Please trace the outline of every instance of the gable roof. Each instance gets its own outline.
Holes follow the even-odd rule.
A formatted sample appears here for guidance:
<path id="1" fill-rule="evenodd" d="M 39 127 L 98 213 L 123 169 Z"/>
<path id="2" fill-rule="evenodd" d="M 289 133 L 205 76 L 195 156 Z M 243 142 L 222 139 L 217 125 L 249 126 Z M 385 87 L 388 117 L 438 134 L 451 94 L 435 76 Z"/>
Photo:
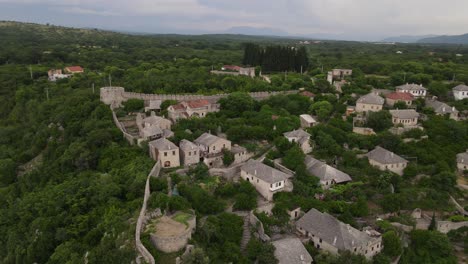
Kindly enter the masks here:
<path id="1" fill-rule="evenodd" d="M 450 106 L 445 103 L 436 100 L 432 100 L 428 99 L 427 101 L 426 99 L 426 106 L 427 106 L 433 109 L 435 113 L 441 114 L 458 113 L 458 112 L 455 108 Z"/>
<path id="2" fill-rule="evenodd" d="M 296 226 L 301 228 L 314 234 L 329 244 L 332 245 L 341 250 L 348 250 L 353 251 L 353 248 L 363 246 L 374 239 L 366 233 L 358 230 L 347 224 L 341 222 L 334 217 L 326 213 L 322 213 L 317 210 L 312 208 L 302 217 L 296 222 Z"/>
<path id="3" fill-rule="evenodd" d="M 304 91 L 300 92 L 300 95 L 308 97 L 315 97 L 315 94 L 312 93 L 308 91 Z"/>
<path id="4" fill-rule="evenodd" d="M 409 119 L 418 118 L 420 114 L 413 109 L 404 109 L 398 110 L 391 110 L 389 111 L 392 116 L 392 117 L 402 119 Z"/>
<path id="5" fill-rule="evenodd" d="M 223 140 L 228 141 L 228 140 L 213 135 L 209 133 L 203 133 L 201 136 L 194 140 L 195 143 L 201 145 L 207 146 L 211 145 L 219 140 Z"/>
<path id="6" fill-rule="evenodd" d="M 187 101 L 185 102 L 188 107 L 193 108 L 201 108 L 210 105 L 210 102 L 204 99 L 198 99 L 200 100 L 195 100 Z"/>
<path id="7" fill-rule="evenodd" d="M 463 84 L 461 84 L 453 88 L 453 90 L 458 91 L 468 91 L 468 86 Z"/>
<path id="8" fill-rule="evenodd" d="M 340 183 L 352 181 L 352 178 L 347 174 L 333 167 L 326 164 L 326 163 L 316 159 L 309 155 L 306 155 L 305 159 L 305 163 L 307 171 L 313 175 L 317 177 L 322 181 L 326 181 L 333 180 L 337 183 Z"/>
<path id="9" fill-rule="evenodd" d="M 237 145 L 235 145 L 231 147 L 231 152 L 235 154 L 245 152 L 247 152 L 247 149 L 244 147 Z"/>
<path id="10" fill-rule="evenodd" d="M 312 258 L 302 243 L 300 239 L 295 237 L 294 238 L 285 238 L 272 242 L 275 248 L 274 256 L 279 260 L 278 264 L 297 264 L 312 263 L 313 259 Z"/>
<path id="11" fill-rule="evenodd" d="M 310 115 L 306 114 L 302 114 L 301 116 L 300 114 L 300 118 L 304 119 L 306 122 L 311 123 L 316 123 L 317 121 Z"/>
<path id="12" fill-rule="evenodd" d="M 156 125 L 160 124 L 160 123 L 165 121 L 170 122 L 169 120 L 159 116 L 153 115 L 152 116 L 146 117 L 143 119 L 143 123 L 148 123 L 152 125 Z"/>
<path id="13" fill-rule="evenodd" d="M 81 66 L 69 66 L 65 68 L 67 69 L 67 70 L 71 72 L 80 72 L 84 70 Z"/>
<path id="14" fill-rule="evenodd" d="M 173 143 L 165 138 L 162 138 L 149 142 L 149 145 L 161 151 L 172 150 L 178 149 L 178 147 Z"/>
<path id="15" fill-rule="evenodd" d="M 188 140 L 184 139 L 179 142 L 179 148 L 184 151 L 197 150 L 198 150 L 198 146 L 192 142 Z"/>
<path id="16" fill-rule="evenodd" d="M 375 149 L 367 153 L 366 156 L 370 159 L 374 160 L 382 164 L 388 164 L 403 163 L 408 162 L 407 160 L 390 151 L 387 150 L 379 146 L 378 145 Z"/>
<path id="17" fill-rule="evenodd" d="M 303 130 L 304 129 L 299 128 L 299 129 L 283 133 L 284 136 L 288 138 L 295 137 L 300 138 L 304 137 L 308 137 L 312 136 Z"/>
<path id="18" fill-rule="evenodd" d="M 414 100 L 414 96 L 410 93 L 402 92 L 394 92 L 389 94 L 388 95 L 387 93 L 386 98 L 393 100 L 411 101 Z"/>
<path id="19" fill-rule="evenodd" d="M 414 83 L 410 84 L 406 83 L 408 84 L 401 85 L 396 87 L 396 90 L 427 90 L 426 88 L 421 85 L 423 84 L 419 85 Z"/>
<path id="20" fill-rule="evenodd" d="M 271 167 L 266 165 L 261 162 L 254 160 L 250 159 L 246 164 L 241 167 L 241 171 L 242 170 L 261 179 L 266 182 L 271 184 L 274 183 L 287 180 L 290 176 L 283 172 Z"/>
<path id="21" fill-rule="evenodd" d="M 384 98 L 380 97 L 382 96 L 377 95 L 374 93 L 370 93 L 361 97 L 357 100 L 357 103 L 367 104 L 382 105 L 384 104 Z"/>
<path id="22" fill-rule="evenodd" d="M 462 163 L 460 164 L 468 165 L 468 151 L 466 152 L 465 152 L 457 154 L 457 163 Z"/>

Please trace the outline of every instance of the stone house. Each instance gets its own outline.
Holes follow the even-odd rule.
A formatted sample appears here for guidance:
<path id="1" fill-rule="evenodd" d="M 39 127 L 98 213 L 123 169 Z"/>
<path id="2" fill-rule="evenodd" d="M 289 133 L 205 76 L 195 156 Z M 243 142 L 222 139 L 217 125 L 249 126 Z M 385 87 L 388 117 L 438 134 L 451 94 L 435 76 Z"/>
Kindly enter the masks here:
<path id="1" fill-rule="evenodd" d="M 371 165 L 383 171 L 388 170 L 393 172 L 399 175 L 403 175 L 403 170 L 407 167 L 408 161 L 394 153 L 383 148 L 378 145 L 375 149 L 367 153 L 366 155 Z"/>
<path id="2" fill-rule="evenodd" d="M 62 73 L 62 69 L 52 69 L 48 71 L 48 80 L 53 82 L 59 79 L 63 79 L 68 78 L 71 76 L 68 74 L 64 74 Z"/>
<path id="3" fill-rule="evenodd" d="M 217 136 L 215 136 L 209 133 L 204 133 L 193 142 L 199 147 L 200 152 L 200 156 L 203 162 L 209 167 L 221 165 L 223 157 L 223 149 L 231 150 L 231 141 L 225 139 Z"/>
<path id="4" fill-rule="evenodd" d="M 306 97 L 310 98 L 311 101 L 313 101 L 315 96 L 316 95 L 308 91 L 301 91 L 299 94 Z"/>
<path id="5" fill-rule="evenodd" d="M 327 189 L 331 187 L 336 184 L 341 184 L 346 183 L 352 181 L 352 178 L 347 174 L 333 167 L 326 164 L 326 163 L 316 159 L 309 155 L 306 155 L 304 162 L 306 166 L 306 170 L 312 175 L 317 176 L 320 180 L 320 184 L 323 189 Z"/>
<path id="6" fill-rule="evenodd" d="M 220 110 L 217 104 L 211 104 L 208 100 L 202 99 L 198 100 L 184 101 L 174 105 L 168 106 L 168 115 L 171 120 L 175 121 L 179 119 L 184 119 L 194 117 L 204 117 L 211 112 L 216 112 Z"/>
<path id="7" fill-rule="evenodd" d="M 388 106 L 393 107 L 395 103 L 399 102 L 403 102 L 408 106 L 412 105 L 412 101 L 414 100 L 414 96 L 410 93 L 398 92 L 395 92 L 388 94 L 385 99 L 386 103 Z"/>
<path id="8" fill-rule="evenodd" d="M 426 106 L 434 110 L 434 113 L 437 115 L 444 116 L 448 115 L 450 119 L 457 120 L 459 119 L 459 113 L 457 109 L 448 105 L 445 103 L 438 101 L 434 98 L 432 99 L 426 99 L 425 102 L 426 102 Z"/>
<path id="9" fill-rule="evenodd" d="M 163 137 L 169 137 L 172 133 L 170 130 L 172 125 L 171 121 L 160 116 L 156 116 L 155 112 L 151 112 L 151 116 L 147 117 L 143 113 L 138 113 L 136 117 L 136 123 L 139 130 L 139 135 L 141 139 L 148 140 L 154 140 Z"/>
<path id="10" fill-rule="evenodd" d="M 302 129 L 301 128 L 299 129 L 284 133 L 283 134 L 288 140 L 290 142 L 299 144 L 303 152 L 307 154 L 308 153 L 312 151 L 312 147 L 310 145 L 310 137 L 311 135 L 306 132 Z"/>
<path id="11" fill-rule="evenodd" d="M 299 238 L 295 237 L 290 237 L 274 241 L 272 243 L 275 248 L 274 254 L 277 260 L 278 260 L 278 264 L 310 264 L 314 261 Z"/>
<path id="12" fill-rule="evenodd" d="M 370 93 L 368 94 L 363 96 L 358 99 L 356 103 L 356 112 L 370 112 L 368 111 L 377 112 L 381 110 L 382 110 L 385 99 L 380 96 L 374 93 Z"/>
<path id="13" fill-rule="evenodd" d="M 354 254 L 358 254 L 363 255 L 369 259 L 380 252 L 382 249 L 382 238 L 377 232 L 361 231 L 358 230 L 348 224 L 343 223 L 328 213 L 323 213 L 313 208 L 296 222 L 296 229 L 300 235 L 305 237 L 318 249 L 322 249 L 333 254 L 339 254 L 339 252 L 348 251 Z"/>
<path id="14" fill-rule="evenodd" d="M 466 150 L 466 152 L 461 153 L 457 154 L 457 168 L 459 171 L 463 171 L 468 170 L 468 150 Z"/>
<path id="15" fill-rule="evenodd" d="M 312 127 L 318 124 L 318 121 L 310 115 L 306 114 L 301 114 L 303 115 L 300 115 L 301 128 L 307 128 Z"/>
<path id="16" fill-rule="evenodd" d="M 235 144 L 236 145 L 232 146 L 231 151 L 234 155 L 235 160 L 234 160 L 233 164 L 238 164 L 246 161 L 253 155 L 249 153 L 246 148 Z"/>
<path id="17" fill-rule="evenodd" d="M 188 166 L 196 164 L 198 164 L 200 160 L 200 156 L 199 147 L 195 144 L 185 139 L 184 139 L 179 142 L 180 153 L 180 157 L 181 161 L 184 166 Z"/>
<path id="18" fill-rule="evenodd" d="M 145 112 L 153 111 L 160 112 L 161 108 L 162 100 L 146 100 L 145 102 L 145 106 L 144 108 Z"/>
<path id="19" fill-rule="evenodd" d="M 425 97 L 427 93 L 427 89 L 420 84 L 421 85 L 415 84 L 408 84 L 409 83 L 399 86 L 396 87 L 396 92 L 410 93 L 411 94 L 415 97 Z"/>
<path id="20" fill-rule="evenodd" d="M 333 69 L 333 70 L 328 72 L 327 77 L 327 81 L 331 84 L 333 84 L 334 80 L 341 80 L 345 78 L 347 76 L 351 76 L 352 74 L 352 70 L 350 69 Z"/>
<path id="21" fill-rule="evenodd" d="M 463 84 L 464 85 L 459 85 L 455 87 L 452 89 L 453 95 L 456 101 L 457 100 L 462 100 L 466 98 L 468 98 L 468 86 Z"/>
<path id="22" fill-rule="evenodd" d="M 151 158 L 156 161 L 160 161 L 162 167 L 165 168 L 180 167 L 179 148 L 175 144 L 165 138 L 161 138 L 156 140 L 149 142 L 149 150 Z"/>
<path id="23" fill-rule="evenodd" d="M 389 111 L 392 116 L 392 123 L 395 125 L 403 125 L 404 127 L 415 126 L 417 125 L 419 116 L 419 113 L 417 112 L 413 109 L 404 109 L 400 110 L 391 110 Z"/>
<path id="24" fill-rule="evenodd" d="M 241 178 L 251 183 L 262 196 L 268 201 L 272 201 L 274 193 L 285 191 L 286 182 L 291 176 L 285 173 L 274 168 L 268 166 L 256 160 L 249 160 L 246 164 L 241 167 Z"/>

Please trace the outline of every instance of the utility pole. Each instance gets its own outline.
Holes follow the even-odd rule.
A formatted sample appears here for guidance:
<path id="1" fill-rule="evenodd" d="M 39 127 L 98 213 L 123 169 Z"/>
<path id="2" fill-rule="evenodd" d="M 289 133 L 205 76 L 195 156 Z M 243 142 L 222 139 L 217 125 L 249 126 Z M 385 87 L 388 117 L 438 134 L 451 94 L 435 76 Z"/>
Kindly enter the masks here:
<path id="1" fill-rule="evenodd" d="M 453 74 L 452 82 L 455 82 L 456 76 L 456 74 Z"/>
<path id="2" fill-rule="evenodd" d="M 92 86 L 92 92 L 94 95 L 95 91 L 95 85 L 93 81 Z"/>
<path id="3" fill-rule="evenodd" d="M 406 72 L 404 72 L 404 82 L 406 82 Z"/>
<path id="4" fill-rule="evenodd" d="M 301 75 L 303 75 L 303 66 L 301 64 Z"/>
<path id="5" fill-rule="evenodd" d="M 33 79 L 33 74 L 31 65 L 29 65 L 30 75 L 31 79 Z"/>
<path id="6" fill-rule="evenodd" d="M 111 76 L 109 73 L 109 86 L 112 87 L 112 82 L 111 84 L 112 79 L 111 81 Z"/>

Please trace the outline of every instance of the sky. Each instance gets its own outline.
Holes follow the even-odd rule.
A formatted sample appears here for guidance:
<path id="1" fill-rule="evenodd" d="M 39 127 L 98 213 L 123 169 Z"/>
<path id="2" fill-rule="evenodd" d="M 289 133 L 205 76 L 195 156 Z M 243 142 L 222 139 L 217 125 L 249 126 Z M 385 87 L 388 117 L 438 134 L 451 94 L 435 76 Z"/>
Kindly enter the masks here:
<path id="1" fill-rule="evenodd" d="M 375 41 L 389 36 L 434 34 L 441 35 L 452 35 L 468 33 L 468 17 L 465 12 L 468 8 L 468 0 L 297 0 L 93 0 L 0 0 L 0 20 L 10 20 L 78 27 L 86 27 L 135 32 L 193 34 L 236 32 L 248 28 L 255 28 L 249 32 L 280 35 L 303 36 L 314 36 L 354 40 L 370 40 Z"/>

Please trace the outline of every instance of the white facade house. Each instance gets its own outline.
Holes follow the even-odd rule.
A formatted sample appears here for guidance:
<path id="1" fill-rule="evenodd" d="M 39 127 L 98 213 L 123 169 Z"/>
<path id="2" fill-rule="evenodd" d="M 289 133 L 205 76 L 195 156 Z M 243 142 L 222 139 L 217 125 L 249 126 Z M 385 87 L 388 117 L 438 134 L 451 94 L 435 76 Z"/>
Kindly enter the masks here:
<path id="1" fill-rule="evenodd" d="M 318 124 L 318 122 L 315 118 L 310 115 L 306 114 L 301 114 L 303 115 L 300 115 L 301 128 L 307 128 L 312 127 Z"/>
<path id="2" fill-rule="evenodd" d="M 388 170 L 393 172 L 399 175 L 403 175 L 403 170 L 407 167 L 408 161 L 394 153 L 383 148 L 378 145 L 375 149 L 367 153 L 366 155 L 368 158 L 370 164 L 382 171 Z"/>
<path id="3" fill-rule="evenodd" d="M 457 109 L 435 99 L 426 99 L 425 102 L 426 102 L 426 106 L 434 110 L 435 115 L 445 116 L 449 116 L 449 118 L 457 121 L 459 118 L 459 112 Z"/>
<path id="4" fill-rule="evenodd" d="M 418 122 L 419 115 L 418 111 L 417 113 L 414 109 L 404 109 L 400 110 L 391 110 L 389 111 L 392 116 L 392 122 L 395 126 L 399 125 L 403 125 L 403 127 L 407 127 L 416 126 Z"/>
<path id="5" fill-rule="evenodd" d="M 468 86 L 466 85 L 458 85 L 452 89 L 455 100 L 462 100 L 466 98 L 468 98 Z"/>
<path id="6" fill-rule="evenodd" d="M 336 184 L 341 184 L 346 183 L 352 181 L 352 178 L 347 174 L 333 167 L 326 164 L 326 163 L 316 159 L 309 155 L 306 155 L 304 162 L 306 166 L 308 173 L 319 178 L 321 187 L 326 190 Z"/>
<path id="7" fill-rule="evenodd" d="M 457 169 L 460 171 L 464 171 L 468 170 L 468 150 L 465 152 L 457 154 Z"/>
<path id="8" fill-rule="evenodd" d="M 358 254 L 363 255 L 369 259 L 379 253 L 382 249 L 382 238 L 378 232 L 374 231 L 360 231 L 351 226 L 340 221 L 328 213 L 323 213 L 313 208 L 296 222 L 296 229 L 299 234 L 309 240 L 312 245 L 318 249 L 324 250 L 332 254 L 338 254 L 344 251 L 348 251 L 354 254 Z"/>
<path id="9" fill-rule="evenodd" d="M 380 96 L 374 93 L 370 93 L 368 94 L 363 96 L 358 99 L 356 103 L 356 109 L 355 107 L 356 112 L 369 112 L 369 111 L 373 112 L 377 112 L 381 110 L 382 110 L 385 100 Z"/>
<path id="10" fill-rule="evenodd" d="M 415 97 L 425 97 L 427 93 L 427 89 L 420 84 L 421 85 L 415 84 L 408 84 L 407 82 L 407 84 L 399 86 L 396 87 L 396 92 L 410 93 L 411 94 Z"/>
<path id="11" fill-rule="evenodd" d="M 241 178 L 251 183 L 256 189 L 266 200 L 271 201 L 273 200 L 273 195 L 277 192 L 286 191 L 286 182 L 291 176 L 285 173 L 274 168 L 270 167 L 266 165 L 261 162 L 254 160 L 249 160 L 246 164 L 241 167 Z"/>
<path id="12" fill-rule="evenodd" d="M 195 144 L 187 140 L 183 139 L 184 140 L 181 140 L 179 144 L 181 161 L 184 166 L 188 166 L 196 164 L 198 164 L 200 160 L 200 154 L 199 147 Z"/>
<path id="13" fill-rule="evenodd" d="M 296 143 L 301 147 L 302 151 L 306 154 L 312 151 L 312 148 L 309 141 L 310 141 L 310 137 L 311 135 L 306 132 L 302 129 L 301 128 L 299 129 L 284 133 L 283 134 L 288 140 L 289 142 Z"/>
<path id="14" fill-rule="evenodd" d="M 204 133 L 193 142 L 199 147 L 200 152 L 200 156 L 203 162 L 209 167 L 218 166 L 222 165 L 223 149 L 231 150 L 231 141 L 217 136 L 215 136 L 209 133 Z"/>

